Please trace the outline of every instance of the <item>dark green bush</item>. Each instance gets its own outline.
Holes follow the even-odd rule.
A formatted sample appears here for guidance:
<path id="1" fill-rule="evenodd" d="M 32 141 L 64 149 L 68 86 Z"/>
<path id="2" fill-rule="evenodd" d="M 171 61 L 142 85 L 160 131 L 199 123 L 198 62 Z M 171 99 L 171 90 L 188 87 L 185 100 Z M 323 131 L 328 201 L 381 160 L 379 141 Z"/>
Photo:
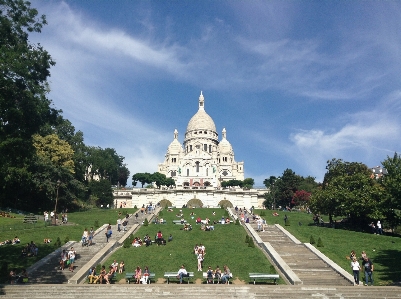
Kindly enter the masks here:
<path id="1" fill-rule="evenodd" d="M 319 236 L 317 243 L 317 247 L 324 247 L 323 243 L 320 237 Z"/>
<path id="2" fill-rule="evenodd" d="M 148 226 L 149 224 L 148 220 L 149 219 L 145 218 L 143 226 Z"/>
<path id="3" fill-rule="evenodd" d="M 64 243 L 68 243 L 70 240 L 69 236 L 66 236 L 64 240 Z"/>
<path id="4" fill-rule="evenodd" d="M 239 219 L 237 218 L 235 222 L 235 225 L 240 225 Z"/>
<path id="5" fill-rule="evenodd" d="M 60 237 L 57 237 L 57 239 L 55 243 L 54 242 L 54 247 L 57 248 L 61 247 L 61 242 Z"/>
<path id="6" fill-rule="evenodd" d="M 310 239 L 310 244 L 315 244 L 316 242 L 313 236 L 311 234 Z"/>

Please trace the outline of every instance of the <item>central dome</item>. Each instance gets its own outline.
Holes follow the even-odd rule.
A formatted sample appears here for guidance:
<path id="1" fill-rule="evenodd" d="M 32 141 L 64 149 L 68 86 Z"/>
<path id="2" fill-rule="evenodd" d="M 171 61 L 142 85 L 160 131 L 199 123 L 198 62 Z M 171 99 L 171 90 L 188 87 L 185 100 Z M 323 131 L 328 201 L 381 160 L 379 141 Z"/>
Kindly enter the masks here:
<path id="1" fill-rule="evenodd" d="M 199 109 L 198 111 L 190 120 L 187 127 L 187 132 L 197 130 L 206 130 L 216 132 L 216 127 L 214 122 L 212 118 L 205 112 L 204 107 L 204 98 L 201 91 L 201 94 L 199 98 Z"/>
<path id="2" fill-rule="evenodd" d="M 203 110 L 199 110 L 190 120 L 187 127 L 187 133 L 188 131 L 199 130 L 210 130 L 216 132 L 216 128 L 213 119 Z"/>

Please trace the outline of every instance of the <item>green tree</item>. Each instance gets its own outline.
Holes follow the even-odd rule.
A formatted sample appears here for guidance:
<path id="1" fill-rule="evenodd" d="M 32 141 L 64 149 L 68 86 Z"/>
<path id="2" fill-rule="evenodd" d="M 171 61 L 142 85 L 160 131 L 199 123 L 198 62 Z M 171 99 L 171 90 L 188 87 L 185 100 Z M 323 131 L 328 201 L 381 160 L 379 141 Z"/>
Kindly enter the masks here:
<path id="1" fill-rule="evenodd" d="M 370 169 L 365 164 L 354 162 L 345 162 L 340 159 L 332 159 L 328 164 L 326 168 L 328 170 L 325 175 L 323 184 L 321 189 L 319 189 L 311 196 L 310 207 L 312 211 L 329 215 L 330 222 L 333 221 L 333 216 L 349 216 L 352 223 L 356 225 L 364 225 L 370 219 L 379 219 L 383 217 L 381 199 L 384 193 L 384 189 L 372 178 Z"/>
<path id="2" fill-rule="evenodd" d="M 394 152 L 394 156 L 392 158 L 387 155 L 387 159 L 382 162 L 382 164 L 386 170 L 386 174 L 383 175 L 379 180 L 380 184 L 384 187 L 385 191 L 385 197 L 383 201 L 383 206 L 385 207 L 384 212 L 387 222 L 393 231 L 401 222 L 401 156 Z"/>
<path id="3" fill-rule="evenodd" d="M 127 181 L 130 174 L 130 172 L 128 168 L 126 167 L 126 163 L 118 168 L 118 182 L 120 186 L 124 186 L 124 188 L 127 184 Z"/>
<path id="4" fill-rule="evenodd" d="M 167 179 L 165 175 L 158 172 L 156 172 L 151 175 L 151 181 L 155 183 L 158 188 L 160 188 L 162 185 L 166 185 L 166 179 Z"/>
<path id="5" fill-rule="evenodd" d="M 246 178 L 245 180 L 244 178 L 243 184 L 244 188 L 246 188 L 251 189 L 254 185 L 254 179 L 252 178 Z"/>
<path id="6" fill-rule="evenodd" d="M 152 183 L 151 176 L 151 174 L 149 173 L 135 173 L 132 178 L 132 183 L 134 187 L 136 184 L 136 182 L 140 182 L 141 184 L 141 188 L 143 188 L 145 184 L 149 184 Z"/>
<path id="7" fill-rule="evenodd" d="M 30 3 L 19 0 L 0 0 L 0 116 L 0 184 L 3 188 L 0 194 L 0 205 L 5 206 L 9 205 L 17 207 L 18 201 L 22 199 L 27 201 L 31 195 L 31 172 L 29 168 L 35 153 L 31 136 L 38 132 L 45 123 L 54 123 L 58 112 L 50 107 L 51 101 L 47 99 L 48 89 L 47 79 L 50 75 L 50 67 L 55 64 L 48 53 L 38 44 L 33 44 L 28 41 L 29 33 L 35 32 L 39 33 L 46 22 L 45 16 L 38 16 L 38 11 L 30 7 Z"/>
<path id="8" fill-rule="evenodd" d="M 107 206 L 107 204 L 112 205 L 113 203 L 113 195 L 110 181 L 106 179 L 102 179 L 98 181 L 94 180 L 93 180 L 89 182 L 89 192 L 90 196 L 95 196 L 97 199 L 96 203 L 100 206 L 100 205 Z"/>

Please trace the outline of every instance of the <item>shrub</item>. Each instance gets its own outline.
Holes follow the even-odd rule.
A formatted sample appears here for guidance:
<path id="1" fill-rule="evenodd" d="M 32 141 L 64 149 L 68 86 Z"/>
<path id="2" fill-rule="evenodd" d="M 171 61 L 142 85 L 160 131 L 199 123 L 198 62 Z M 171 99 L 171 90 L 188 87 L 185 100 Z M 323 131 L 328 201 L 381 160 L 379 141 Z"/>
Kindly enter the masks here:
<path id="1" fill-rule="evenodd" d="M 149 219 L 145 218 L 143 226 L 148 226 L 149 224 L 148 220 Z"/>
<path id="2" fill-rule="evenodd" d="M 55 243 L 54 242 L 54 247 L 57 248 L 61 247 L 61 242 L 60 237 L 57 237 L 57 239 Z"/>
<path id="3" fill-rule="evenodd" d="M 123 244 L 123 248 L 130 248 L 133 240 L 134 238 L 132 234 L 129 237 L 124 240 Z"/>
<path id="4" fill-rule="evenodd" d="M 310 244 L 315 244 L 316 242 L 313 236 L 311 234 L 310 239 Z"/>
<path id="5" fill-rule="evenodd" d="M 320 237 L 319 236 L 317 243 L 317 247 L 324 247 L 323 243 Z"/>
<path id="6" fill-rule="evenodd" d="M 248 247 L 255 247 L 255 245 L 253 240 L 251 237 L 249 238 Z"/>
<path id="7" fill-rule="evenodd" d="M 245 239 L 245 243 L 249 243 L 249 237 L 250 239 L 249 235 L 246 235 Z"/>
<path id="8" fill-rule="evenodd" d="M 240 225 L 239 219 L 237 218 L 235 222 L 235 225 Z"/>
<path id="9" fill-rule="evenodd" d="M 290 221 L 288 217 L 286 223 L 285 221 L 285 226 L 290 226 Z"/>
<path id="10" fill-rule="evenodd" d="M 64 240 L 64 243 L 68 243 L 70 240 L 69 236 L 66 236 Z"/>
<path id="11" fill-rule="evenodd" d="M 8 268 L 8 264 L 7 262 L 3 262 L 0 268 L 0 273 L 1 283 L 5 282 L 5 281 L 9 276 L 9 272 L 10 272 Z"/>
<path id="12" fill-rule="evenodd" d="M 134 205 L 134 209 L 137 209 L 137 207 L 138 206 Z"/>
<path id="13" fill-rule="evenodd" d="M 97 228 L 99 227 L 99 222 L 97 219 L 94 223 L 94 227 Z"/>

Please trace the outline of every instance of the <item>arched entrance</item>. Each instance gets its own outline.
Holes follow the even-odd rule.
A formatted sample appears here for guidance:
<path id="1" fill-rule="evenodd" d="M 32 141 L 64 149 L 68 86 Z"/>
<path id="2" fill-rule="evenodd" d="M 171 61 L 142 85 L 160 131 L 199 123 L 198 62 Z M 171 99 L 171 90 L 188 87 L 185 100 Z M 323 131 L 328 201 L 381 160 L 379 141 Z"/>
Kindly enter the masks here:
<path id="1" fill-rule="evenodd" d="M 219 202 L 219 206 L 225 209 L 228 207 L 233 208 L 233 204 L 228 200 L 222 200 Z"/>
<path id="2" fill-rule="evenodd" d="M 159 203 L 162 208 L 165 208 L 173 206 L 173 204 L 171 203 L 172 202 L 166 199 L 164 199 L 159 202 Z"/>
<path id="3" fill-rule="evenodd" d="M 187 207 L 190 208 L 199 208 L 203 207 L 203 202 L 200 200 L 195 198 L 190 200 L 187 203 Z"/>

